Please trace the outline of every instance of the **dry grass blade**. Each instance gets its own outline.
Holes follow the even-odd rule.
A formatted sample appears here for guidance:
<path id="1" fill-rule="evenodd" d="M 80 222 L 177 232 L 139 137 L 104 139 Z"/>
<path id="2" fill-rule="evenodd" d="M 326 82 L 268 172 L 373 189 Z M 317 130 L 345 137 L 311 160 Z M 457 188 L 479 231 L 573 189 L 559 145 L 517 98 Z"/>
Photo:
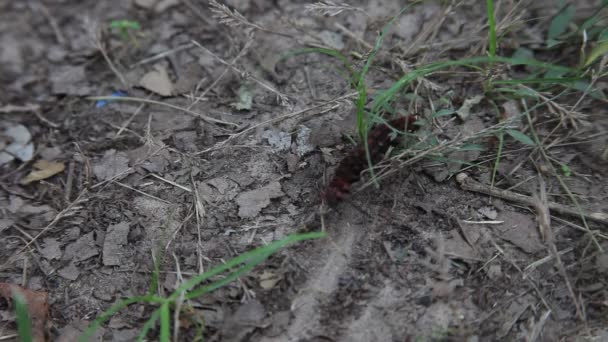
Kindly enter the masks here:
<path id="1" fill-rule="evenodd" d="M 336 16 L 345 11 L 357 11 L 362 13 L 366 13 L 362 9 L 349 5 L 345 3 L 336 3 L 332 1 L 320 1 L 313 4 L 305 5 L 305 12 L 309 12 L 314 13 L 318 15 L 329 16 Z"/>
<path id="2" fill-rule="evenodd" d="M 576 308 L 577 317 L 584 322 L 586 320 L 570 280 L 567 274 L 566 269 L 562 261 L 559 253 L 555 244 L 555 238 L 551 226 L 548 202 L 546 191 L 546 186 L 542 177 L 539 172 L 539 185 L 540 187 L 539 196 L 534 202 L 534 206 L 536 210 L 539 227 L 542 236 L 545 240 L 551 253 L 555 259 L 561 276 L 563 277 L 568 290 L 568 292 Z"/>
<path id="3" fill-rule="evenodd" d="M 214 0 L 209 1 L 210 8 L 214 18 L 218 19 L 220 23 L 230 26 L 235 27 L 242 25 L 255 27 L 256 25 L 250 22 L 241 14 L 235 10 L 231 10 L 225 5 L 221 4 Z"/>
<path id="4" fill-rule="evenodd" d="M 240 13 L 236 10 L 232 10 L 225 5 L 219 3 L 215 0 L 210 0 L 209 5 L 214 18 L 218 19 L 220 23 L 232 27 L 238 27 L 243 26 L 252 28 L 261 31 L 274 34 L 293 39 L 297 39 L 298 38 L 289 34 L 272 30 L 250 21 Z"/>
<path id="5" fill-rule="evenodd" d="M 237 73 L 243 78 L 250 79 L 255 82 L 262 87 L 275 94 L 279 103 L 284 106 L 289 103 L 289 99 L 287 95 L 282 93 L 271 85 L 264 81 L 259 79 L 248 72 L 242 70 L 227 62 L 206 48 L 196 41 L 193 40 L 192 43 L 207 53 L 215 58 L 223 64 L 230 68 Z"/>

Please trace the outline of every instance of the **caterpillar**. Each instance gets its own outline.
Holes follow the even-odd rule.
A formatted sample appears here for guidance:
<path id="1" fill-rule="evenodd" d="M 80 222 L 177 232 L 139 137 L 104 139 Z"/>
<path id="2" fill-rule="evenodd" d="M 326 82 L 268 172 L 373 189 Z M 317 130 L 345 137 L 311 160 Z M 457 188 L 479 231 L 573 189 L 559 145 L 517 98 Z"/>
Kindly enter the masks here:
<path id="1" fill-rule="evenodd" d="M 330 182 L 321 194 L 322 200 L 331 205 L 344 200 L 350 192 L 353 183 L 357 182 L 360 178 L 360 173 L 368 167 L 368 163 L 364 144 L 360 143 L 357 147 L 341 160 Z M 389 147 L 398 144 L 398 139 L 391 139 L 391 132 L 393 132 L 393 128 L 402 131 L 413 132 L 419 127 L 414 125 L 417 118 L 416 116 L 404 116 L 389 121 L 385 124 L 376 125 L 368 134 L 367 141 L 371 162 L 375 164 L 381 161 Z"/>

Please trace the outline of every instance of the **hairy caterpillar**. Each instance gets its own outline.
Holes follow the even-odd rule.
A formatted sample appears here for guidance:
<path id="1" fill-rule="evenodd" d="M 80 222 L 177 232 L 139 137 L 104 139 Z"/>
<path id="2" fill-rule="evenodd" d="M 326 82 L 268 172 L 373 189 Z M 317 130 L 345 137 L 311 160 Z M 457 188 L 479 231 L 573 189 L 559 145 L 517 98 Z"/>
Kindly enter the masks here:
<path id="1" fill-rule="evenodd" d="M 332 179 L 326 188 L 321 194 L 321 198 L 328 204 L 334 204 L 345 199 L 349 193 L 353 183 L 357 182 L 360 178 L 360 173 L 368 167 L 368 163 L 364 144 L 360 143 L 357 147 L 341 160 L 336 170 Z M 370 158 L 373 164 L 381 161 L 389 147 L 398 144 L 397 139 L 391 139 L 392 128 L 402 131 L 414 132 L 418 127 L 413 124 L 416 120 L 416 116 L 404 116 L 392 120 L 385 124 L 376 125 L 368 134 L 367 141 L 369 150 Z"/>

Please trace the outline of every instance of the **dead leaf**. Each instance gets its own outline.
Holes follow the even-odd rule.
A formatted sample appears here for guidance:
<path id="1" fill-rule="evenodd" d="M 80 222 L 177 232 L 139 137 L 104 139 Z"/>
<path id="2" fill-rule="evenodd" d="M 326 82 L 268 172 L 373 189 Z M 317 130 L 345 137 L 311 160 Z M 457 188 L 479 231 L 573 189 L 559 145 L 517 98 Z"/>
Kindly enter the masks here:
<path id="1" fill-rule="evenodd" d="M 264 289 L 268 290 L 274 288 L 277 284 L 277 283 L 281 281 L 283 277 L 279 274 L 269 271 L 264 271 L 263 273 L 259 275 L 260 286 Z"/>
<path id="2" fill-rule="evenodd" d="M 26 185 L 32 182 L 41 180 L 49 178 L 61 172 L 65 169 L 64 163 L 58 162 L 52 162 L 45 160 L 38 160 L 33 166 L 36 170 L 31 171 L 22 181 L 22 184 Z"/>
<path id="3" fill-rule="evenodd" d="M 505 240 L 520 248 L 527 253 L 536 253 L 544 249 L 539 233 L 536 227 L 537 225 L 533 218 L 527 215 L 521 213 L 509 211 L 502 211 L 498 218 L 505 223 L 494 225 L 492 226 L 492 230 L 497 232 L 503 240 Z"/>
<path id="4" fill-rule="evenodd" d="M 281 189 L 281 185 L 277 180 L 261 188 L 241 193 L 237 196 L 236 201 L 239 206 L 239 216 L 242 218 L 252 218 L 258 215 L 261 210 L 270 204 L 270 200 L 276 198 L 283 196 L 284 194 Z"/>
<path id="5" fill-rule="evenodd" d="M 145 74 L 140 81 L 141 86 L 146 89 L 162 96 L 168 96 L 172 95 L 173 89 L 173 85 L 168 75 L 167 71 L 165 67 L 161 65 L 156 65 L 155 69 Z"/>
<path id="6" fill-rule="evenodd" d="M 127 238 L 129 231 L 129 224 L 124 221 L 114 225 L 110 225 L 107 229 L 103 246 L 103 264 L 106 266 L 117 266 L 121 265 L 121 257 L 125 252 L 124 250 L 127 243 Z"/>
<path id="7" fill-rule="evenodd" d="M 32 325 L 32 330 L 33 341 L 37 342 L 41 342 L 45 341 L 45 327 L 49 316 L 48 293 L 41 291 L 33 291 L 16 285 L 5 283 L 0 283 L 0 296 L 10 303 L 11 303 L 15 292 L 22 295 L 28 308 L 28 311 Z"/>
<path id="8" fill-rule="evenodd" d="M 129 169 L 128 162 L 129 164 L 129 158 L 125 152 L 118 152 L 114 149 L 105 151 L 103 158 L 94 164 L 93 168 L 93 172 L 98 179 L 103 180 L 107 180 L 117 176 L 122 175 L 126 176 Z"/>
<path id="9" fill-rule="evenodd" d="M 475 105 L 479 104 L 484 97 L 483 95 L 478 95 L 471 98 L 465 100 L 463 104 L 456 112 L 457 115 L 464 121 L 470 114 L 471 110 Z"/>

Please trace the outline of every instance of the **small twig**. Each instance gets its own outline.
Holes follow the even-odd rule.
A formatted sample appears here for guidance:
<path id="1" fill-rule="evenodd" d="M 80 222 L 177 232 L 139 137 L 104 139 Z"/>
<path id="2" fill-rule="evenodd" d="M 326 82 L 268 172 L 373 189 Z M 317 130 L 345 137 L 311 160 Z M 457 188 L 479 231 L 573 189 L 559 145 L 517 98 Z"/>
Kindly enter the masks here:
<path id="1" fill-rule="evenodd" d="M 198 113 L 188 109 L 167 103 L 148 99 L 132 97 L 103 96 L 93 96 L 91 97 L 87 97 L 88 100 L 96 101 L 101 100 L 124 101 L 139 102 L 157 105 L 163 106 L 184 112 L 193 116 L 201 118 L 205 121 L 213 123 L 226 125 L 239 128 L 238 124 L 217 119 Z"/>
<path id="2" fill-rule="evenodd" d="M 158 175 L 152 173 L 150 176 L 154 177 L 169 184 L 181 189 L 187 192 L 191 192 L 193 191 L 189 188 L 185 186 L 183 186 L 177 183 L 164 178 Z"/>
<path id="3" fill-rule="evenodd" d="M 195 46 L 191 43 L 187 43 L 178 46 L 172 49 L 165 51 L 162 52 L 150 57 L 141 60 L 129 66 L 130 70 L 131 69 L 140 65 L 141 65 L 153 62 L 168 56 L 176 53 L 180 51 L 189 49 L 194 47 Z"/>
<path id="4" fill-rule="evenodd" d="M 112 71 L 117 77 L 125 88 L 129 88 L 129 84 L 123 74 L 117 69 L 112 61 L 109 57 L 105 49 L 101 40 L 101 29 L 98 29 L 95 33 L 94 41 L 97 48 L 101 53 L 109 67 Z"/>
<path id="5" fill-rule="evenodd" d="M 353 97 L 358 95 L 358 93 L 350 93 L 332 100 L 327 101 L 320 104 L 316 105 L 300 110 L 282 115 L 278 117 L 270 119 L 254 125 L 238 133 L 232 135 L 227 139 L 217 144 L 212 147 L 205 150 L 194 153 L 194 155 L 197 155 L 205 153 L 221 148 L 229 142 L 250 132 L 262 126 L 267 125 L 271 123 L 276 122 L 292 117 L 300 115 L 306 112 L 326 106 L 330 104 L 339 102 L 345 99 Z M 337 108 L 340 104 L 336 104 L 328 109 L 322 111 L 318 114 L 321 114 L 333 109 Z"/>
<path id="6" fill-rule="evenodd" d="M 58 124 L 48 119 L 42 115 L 39 110 L 34 110 L 33 112 L 40 121 L 44 123 L 53 128 L 57 128 L 61 127 L 60 124 Z"/>
<path id="7" fill-rule="evenodd" d="M 254 41 L 252 36 L 250 37 L 241 50 L 237 55 L 226 67 L 222 72 L 201 94 L 196 97 L 195 101 L 186 108 L 190 109 L 201 99 L 203 99 L 206 94 L 217 85 L 220 81 L 226 74 L 234 65 L 248 50 Z M 216 58 L 220 58 L 217 55 Z"/>
<path id="8" fill-rule="evenodd" d="M 546 191 L 546 187 L 542 177 L 539 173 L 539 185 L 540 189 L 538 198 L 535 198 L 534 205 L 537 215 L 537 220 L 539 224 L 539 229 L 542 236 L 548 245 L 548 249 L 555 259 L 560 274 L 564 280 L 570 296 L 575 307 L 578 318 L 582 321 L 586 321 L 571 282 L 569 278 L 559 253 L 555 244 L 555 238 L 552 229 L 550 219 L 549 209 Z"/>
<path id="9" fill-rule="evenodd" d="M 174 323 L 173 328 L 173 341 L 178 341 L 178 339 L 180 328 L 180 321 L 181 323 L 180 315 L 182 307 L 185 297 L 185 291 L 181 291 L 177 299 L 176 297 L 173 319 Z M 179 260 L 175 253 L 172 253 L 176 266 L 177 276 L 175 287 L 178 288 L 183 282 L 183 278 L 181 274 L 181 270 L 179 264 Z"/>
<path id="10" fill-rule="evenodd" d="M 199 268 L 199 272 L 202 273 L 204 272 L 202 247 L 203 249 L 202 240 L 201 227 L 206 215 L 206 211 L 203 204 L 195 182 L 191 171 L 190 175 L 190 179 L 193 190 L 193 198 L 195 210 L 196 217 L 197 237 L 197 252 Z"/>
<path id="11" fill-rule="evenodd" d="M 140 190 L 134 188 L 130 186 L 125 184 L 118 181 L 114 181 L 114 183 L 120 186 L 138 193 L 142 195 L 153 199 L 167 204 L 171 204 L 171 202 L 160 198 L 156 196 L 152 195 Z"/>
<path id="12" fill-rule="evenodd" d="M 129 125 L 133 120 L 141 111 L 144 107 L 146 103 L 141 103 L 138 107 L 128 119 L 127 119 L 116 133 L 114 137 L 114 139 L 118 138 L 122 133 Z"/>
<path id="13" fill-rule="evenodd" d="M 279 100 L 279 101 L 283 106 L 289 103 L 287 95 L 282 93 L 266 82 L 261 80 L 247 72 L 244 71 L 227 62 L 206 48 L 196 41 L 192 40 L 193 45 L 194 44 L 202 50 L 215 58 L 223 64 L 229 67 L 240 75 L 241 77 L 252 80 L 262 87 L 275 94 Z"/>
<path id="14" fill-rule="evenodd" d="M 487 186 L 474 180 L 464 173 L 460 173 L 456 177 L 457 182 L 459 183 L 462 189 L 480 193 L 514 202 L 516 202 L 531 206 L 535 206 L 535 199 L 532 197 L 509 191 Z M 574 208 L 553 202 L 548 202 L 549 209 L 558 213 L 571 216 L 580 216 L 581 214 L 587 218 L 603 224 L 608 224 L 608 214 L 597 212 L 580 211 Z"/>
<path id="15" fill-rule="evenodd" d="M 341 31 L 347 36 L 353 39 L 362 45 L 367 49 L 371 51 L 372 50 L 374 49 L 373 45 L 370 44 L 361 38 L 359 37 L 353 32 L 339 23 L 335 23 L 334 26 Z"/>
<path id="16" fill-rule="evenodd" d="M 57 22 L 51 14 L 49 10 L 43 2 L 39 0 L 30 4 L 37 8 L 47 20 L 48 20 L 57 41 L 61 45 L 65 45 L 66 41 L 65 37 L 61 31 Z"/>
<path id="17" fill-rule="evenodd" d="M 205 16 L 201 10 L 197 7 L 189 0 L 181 0 L 182 3 L 192 11 L 196 15 L 202 20 L 202 24 L 205 26 L 209 26 L 209 18 Z"/>
<path id="18" fill-rule="evenodd" d="M 75 163 L 72 159 L 69 163 L 68 167 L 67 178 L 65 186 L 65 194 L 64 198 L 68 203 L 70 201 L 73 184 L 73 180 Z"/>

